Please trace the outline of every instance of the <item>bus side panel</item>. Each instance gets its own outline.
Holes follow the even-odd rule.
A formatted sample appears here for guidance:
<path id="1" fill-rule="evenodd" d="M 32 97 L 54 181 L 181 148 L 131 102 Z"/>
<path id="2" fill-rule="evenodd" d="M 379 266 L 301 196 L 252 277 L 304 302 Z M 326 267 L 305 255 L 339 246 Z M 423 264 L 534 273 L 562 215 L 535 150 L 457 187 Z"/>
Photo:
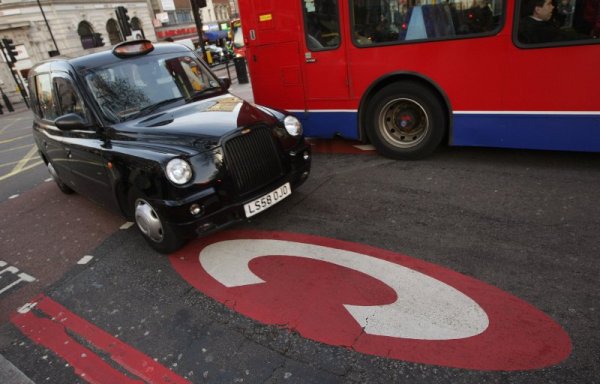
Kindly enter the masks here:
<path id="1" fill-rule="evenodd" d="M 600 44 L 584 45 L 527 49 L 520 49 L 512 45 L 503 64 L 510 70 L 503 83 L 506 96 L 503 109 L 499 112 L 494 108 L 479 110 L 466 104 L 462 110 L 455 110 L 454 145 L 582 151 L 600 151 L 600 98 L 597 93 L 600 82 Z"/>
<path id="2" fill-rule="evenodd" d="M 270 0 L 239 0 L 238 2 L 247 52 L 246 56 L 253 85 L 254 101 L 260 104 L 281 109 L 304 109 L 304 88 L 300 63 L 300 54 L 298 42 L 298 34 L 299 6 L 297 2 Z"/>
<path id="3" fill-rule="evenodd" d="M 250 55 L 249 67 L 251 72 L 255 102 L 268 106 L 283 109 L 291 109 L 304 108 L 304 90 L 301 71 L 298 61 L 298 46 L 296 42 L 286 42 L 277 44 L 254 46 L 248 51 Z"/>

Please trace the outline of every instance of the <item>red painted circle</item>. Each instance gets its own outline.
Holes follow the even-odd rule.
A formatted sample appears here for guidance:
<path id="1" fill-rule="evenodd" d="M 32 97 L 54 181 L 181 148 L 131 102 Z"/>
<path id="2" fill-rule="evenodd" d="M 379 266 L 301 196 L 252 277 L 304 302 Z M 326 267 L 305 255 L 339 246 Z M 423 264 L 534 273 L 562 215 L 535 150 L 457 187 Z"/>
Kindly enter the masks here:
<path id="1" fill-rule="evenodd" d="M 204 239 L 199 239 L 171 256 L 170 260 L 176 271 L 195 288 L 240 313 L 263 323 L 279 325 L 295 330 L 303 336 L 321 342 L 337 346 L 350 347 L 359 352 L 413 362 L 480 370 L 524 370 L 540 368 L 557 364 L 569 356 L 571 349 L 570 339 L 563 329 L 549 317 L 529 304 L 499 289 L 472 278 L 442 267 L 400 254 L 360 244 L 307 235 L 278 232 L 244 231 L 226 231 Z M 272 239 L 311 244 L 359 253 L 398 264 L 438 280 L 458 290 L 476 302 L 488 314 L 489 328 L 476 336 L 451 340 L 418 340 L 366 334 L 342 304 L 363 305 L 383 305 L 394 301 L 397 295 L 391 288 L 370 276 L 354 270 L 321 261 L 281 255 L 266 255 L 251 261 L 249 267 L 255 275 L 259 276 L 265 283 L 228 288 L 217 281 L 203 269 L 199 261 L 199 252 L 208 245 L 232 239 Z"/>

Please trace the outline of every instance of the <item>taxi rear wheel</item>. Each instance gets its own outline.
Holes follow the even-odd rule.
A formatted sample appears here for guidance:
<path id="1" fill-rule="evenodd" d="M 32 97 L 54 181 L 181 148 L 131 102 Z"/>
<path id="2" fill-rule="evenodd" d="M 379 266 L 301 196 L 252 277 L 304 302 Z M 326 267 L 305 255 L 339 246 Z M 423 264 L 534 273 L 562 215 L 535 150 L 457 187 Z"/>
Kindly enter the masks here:
<path id="1" fill-rule="evenodd" d="M 136 193 L 130 200 L 131 202 L 134 221 L 147 243 L 155 250 L 160 253 L 167 254 L 174 252 L 180 248 L 185 244 L 186 240 L 176 232 L 172 226 L 165 222 L 158 212 L 147 199 Z"/>
<path id="2" fill-rule="evenodd" d="M 50 174 L 52 178 L 55 182 L 60 190 L 65 194 L 72 194 L 75 192 L 69 186 L 62 181 L 53 166 L 51 162 L 48 162 L 47 167 Z"/>
<path id="3" fill-rule="evenodd" d="M 372 98 L 367 111 L 367 134 L 371 142 L 382 155 L 398 159 L 416 159 L 428 156 L 438 147 L 445 133 L 447 121 L 443 106 L 438 97 L 427 88 L 419 83 L 411 81 L 404 81 L 391 84 L 381 90 Z"/>

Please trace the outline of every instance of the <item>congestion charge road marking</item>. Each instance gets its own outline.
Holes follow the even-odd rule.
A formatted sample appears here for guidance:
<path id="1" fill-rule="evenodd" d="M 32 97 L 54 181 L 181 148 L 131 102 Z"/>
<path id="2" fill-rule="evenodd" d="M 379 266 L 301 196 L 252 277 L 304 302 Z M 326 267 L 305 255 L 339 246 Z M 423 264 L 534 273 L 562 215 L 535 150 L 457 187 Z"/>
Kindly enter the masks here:
<path id="1" fill-rule="evenodd" d="M 50 349 L 74 368 L 77 375 L 91 383 L 139 383 L 141 378 L 144 382 L 153 383 L 164 383 L 187 384 L 189 381 L 177 375 L 151 358 L 76 315 L 57 302 L 45 296 L 41 295 L 32 302 L 27 304 L 11 317 L 11 322 L 26 336 L 36 343 Z M 78 341 L 83 340 L 104 353 L 112 362 L 108 363 L 101 357 Z M 110 364 L 117 364 L 127 371 L 128 375 L 115 368 Z M 129 375 L 137 377 L 132 379 Z"/>
<path id="2" fill-rule="evenodd" d="M 557 364 L 569 356 L 572 347 L 569 337 L 559 325 L 546 315 L 527 303 L 499 289 L 472 278 L 433 264 L 400 254 L 360 244 L 301 234 L 239 230 L 220 232 L 210 237 L 196 240 L 170 256 L 171 264 L 182 277 L 199 290 L 242 314 L 267 324 L 284 325 L 306 337 L 327 344 L 348 347 L 359 352 L 414 362 L 480 370 L 521 370 L 536 369 Z"/>
<path id="3" fill-rule="evenodd" d="M 447 340 L 471 337 L 481 333 L 488 327 L 488 319 L 484 311 L 473 300 L 450 286 L 419 272 L 385 260 L 353 252 L 310 244 L 268 239 L 240 239 L 223 241 L 205 247 L 200 253 L 200 264 L 214 278 L 227 287 L 235 287 L 266 282 L 253 273 L 247 266 L 252 260 L 265 255 L 282 255 L 324 261 L 364 273 L 382 282 L 392 288 L 397 296 L 397 300 L 390 304 L 369 306 L 343 305 L 367 334 L 403 338 L 430 340 Z"/>

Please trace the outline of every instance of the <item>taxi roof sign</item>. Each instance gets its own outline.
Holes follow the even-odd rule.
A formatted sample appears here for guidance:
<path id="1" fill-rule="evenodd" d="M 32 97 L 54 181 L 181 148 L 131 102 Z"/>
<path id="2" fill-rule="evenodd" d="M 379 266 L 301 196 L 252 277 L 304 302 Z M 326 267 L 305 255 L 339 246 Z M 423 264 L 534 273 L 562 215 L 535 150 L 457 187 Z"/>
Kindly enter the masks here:
<path id="1" fill-rule="evenodd" d="M 112 50 L 113 54 L 119 57 L 125 57 L 142 55 L 151 52 L 154 48 L 153 44 L 148 40 L 135 40 L 131 41 L 126 41 L 116 45 Z"/>

